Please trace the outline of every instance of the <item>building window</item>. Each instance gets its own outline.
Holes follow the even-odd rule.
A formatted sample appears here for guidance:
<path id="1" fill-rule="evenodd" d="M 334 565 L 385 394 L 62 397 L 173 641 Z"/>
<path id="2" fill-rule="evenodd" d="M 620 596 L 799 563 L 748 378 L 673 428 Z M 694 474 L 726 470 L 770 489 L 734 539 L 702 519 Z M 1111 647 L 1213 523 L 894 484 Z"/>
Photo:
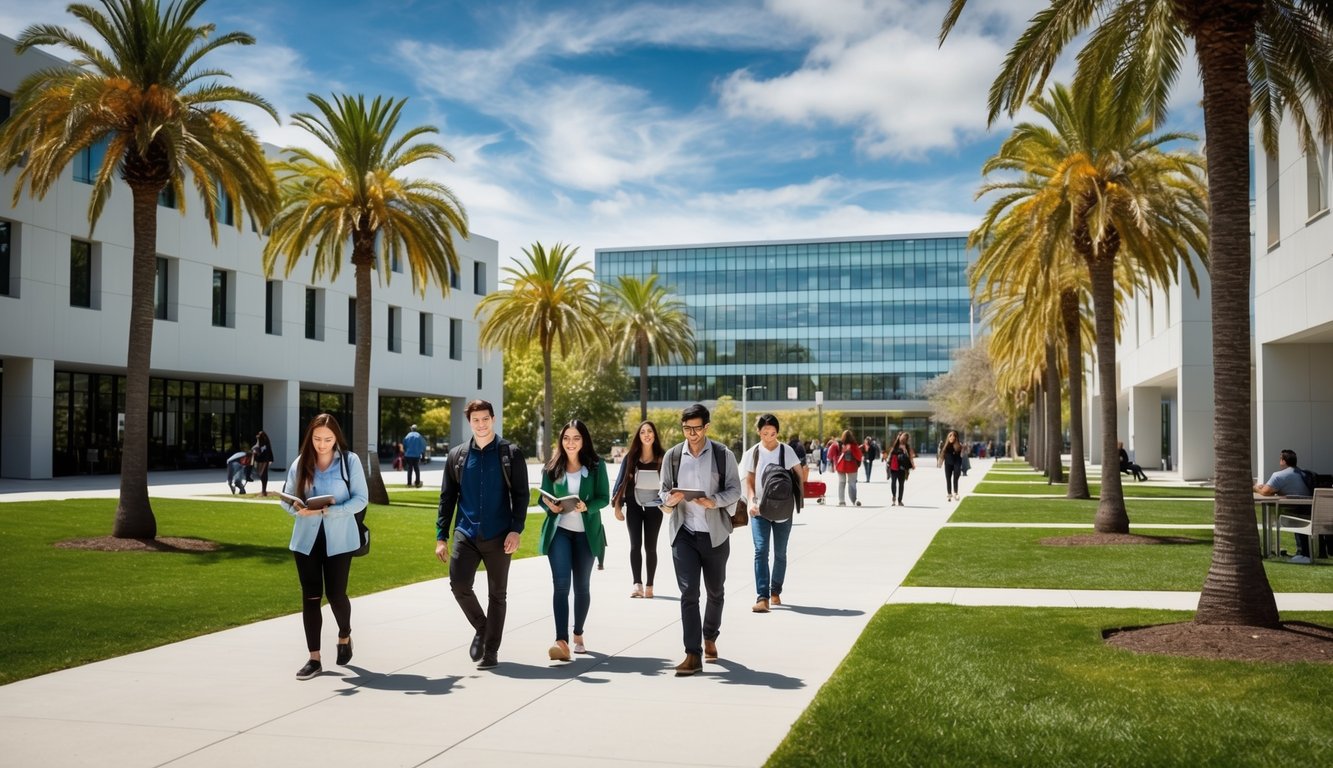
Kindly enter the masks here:
<path id="1" fill-rule="evenodd" d="M 398 253 L 390 253 L 391 269 L 392 272 L 401 274 L 403 270 L 401 259 Z"/>
<path id="2" fill-rule="evenodd" d="M 458 271 L 450 267 L 449 270 L 449 284 L 452 289 L 461 289 L 461 279 Z"/>
<path id="3" fill-rule="evenodd" d="M 166 257 L 157 256 L 156 261 L 154 300 L 154 319 L 168 320 L 168 303 L 170 295 L 169 286 L 169 279 L 171 270 L 169 261 Z"/>
<path id="4" fill-rule="evenodd" d="M 450 337 L 449 339 L 450 359 L 455 360 L 462 360 L 462 320 L 450 318 Z"/>
<path id="5" fill-rule="evenodd" d="M 305 338 L 312 340 L 322 340 L 323 315 L 322 298 L 322 290 L 307 286 L 305 293 Z"/>
<path id="6" fill-rule="evenodd" d="M 158 206 L 173 209 L 177 208 L 176 197 L 174 187 L 169 183 L 159 192 L 158 199 Z"/>
<path id="7" fill-rule="evenodd" d="M 1308 216 L 1312 217 L 1328 209 L 1328 201 L 1326 175 L 1321 156 L 1317 149 L 1306 153 L 1307 179 Z"/>
<path id="8" fill-rule="evenodd" d="M 486 295 L 486 274 L 485 263 L 479 261 L 474 263 L 474 294 L 483 296 Z"/>
<path id="9" fill-rule="evenodd" d="M 281 335 L 282 321 L 282 282 L 275 280 L 267 280 L 265 291 L 265 333 L 271 335 Z"/>
<path id="10" fill-rule="evenodd" d="M 70 255 L 70 305 L 76 307 L 93 308 L 93 276 L 94 271 L 92 243 L 78 240 L 71 240 Z"/>
<path id="11" fill-rule="evenodd" d="M 108 144 L 108 139 L 104 138 L 78 152 L 73 161 L 73 176 L 75 181 L 91 184 L 95 181 L 98 172 L 104 160 Z"/>
<path id="12" fill-rule="evenodd" d="M 355 297 L 349 297 L 348 302 L 347 324 L 348 330 L 348 345 L 355 345 L 357 338 L 356 328 L 357 324 L 357 314 L 356 301 Z"/>
<path id="13" fill-rule="evenodd" d="M 419 312 L 419 354 L 423 356 L 431 356 L 433 348 L 433 318 L 430 313 Z"/>
<path id="14" fill-rule="evenodd" d="M 216 327 L 231 327 L 230 312 L 232 305 L 230 298 L 231 293 L 234 289 L 234 281 L 227 271 L 214 269 L 212 280 L 212 325 Z"/>
<path id="15" fill-rule="evenodd" d="M 479 367 L 476 370 L 476 386 L 477 390 L 481 390 L 483 385 L 483 369 Z"/>
<path id="16" fill-rule="evenodd" d="M 1279 244 L 1280 238 L 1279 164 L 1278 153 L 1266 154 L 1266 163 L 1267 243 L 1270 248 Z"/>
<path id="17" fill-rule="evenodd" d="M 387 346 L 389 351 L 394 352 L 401 352 L 401 308 L 389 305 L 387 315 Z"/>
<path id="18" fill-rule="evenodd" d="M 11 276 L 12 264 L 11 249 L 13 226 L 12 222 L 0 220 L 0 295 L 11 296 Z M 4 97 L 5 102 L 3 106 L 7 109 L 8 97 Z"/>

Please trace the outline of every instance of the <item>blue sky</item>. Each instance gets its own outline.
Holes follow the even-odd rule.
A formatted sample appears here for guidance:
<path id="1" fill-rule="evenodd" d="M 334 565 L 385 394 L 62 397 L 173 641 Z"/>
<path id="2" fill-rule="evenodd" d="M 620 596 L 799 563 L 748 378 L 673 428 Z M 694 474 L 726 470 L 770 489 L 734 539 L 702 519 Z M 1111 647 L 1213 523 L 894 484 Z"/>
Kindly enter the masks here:
<path id="1" fill-rule="evenodd" d="M 502 263 L 533 242 L 576 244 L 587 259 L 600 247 L 969 230 L 976 222 L 980 164 L 996 149 L 1010 121 L 986 128 L 985 96 L 1005 52 L 1041 0 L 974 0 L 942 50 L 935 42 L 944 0 L 713 0 L 709 2 L 510 2 L 291 0 L 209 0 L 200 14 L 223 30 L 245 30 L 258 42 L 209 60 L 276 105 L 285 123 L 239 109 L 266 142 L 311 145 L 310 136 L 288 124 L 291 113 L 308 109 L 307 93 L 349 92 L 409 98 L 404 124 L 433 123 L 456 162 L 414 165 L 415 172 L 448 183 L 465 205 L 474 232 L 499 240 Z M 0 33 L 13 37 L 31 22 L 73 24 L 64 0 L 37 0 L 0 9 Z M 1198 126 L 1198 78 L 1190 71 L 1178 85 L 1175 119 L 1185 129 Z"/>

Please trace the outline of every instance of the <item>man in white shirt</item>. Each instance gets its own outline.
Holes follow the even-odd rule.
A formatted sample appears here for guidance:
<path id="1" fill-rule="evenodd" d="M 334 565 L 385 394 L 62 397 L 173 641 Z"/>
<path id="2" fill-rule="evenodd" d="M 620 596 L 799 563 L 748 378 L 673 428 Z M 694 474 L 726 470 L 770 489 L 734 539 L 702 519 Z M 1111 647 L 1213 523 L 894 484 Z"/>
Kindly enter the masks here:
<path id="1" fill-rule="evenodd" d="M 760 441 L 742 457 L 741 470 L 744 477 L 745 497 L 749 502 L 751 532 L 755 549 L 754 572 L 758 598 L 751 611 L 758 613 L 768 613 L 771 605 L 780 605 L 787 564 L 787 547 L 792 525 L 792 517 L 800 500 L 808 469 L 794 452 L 778 441 L 779 421 L 773 414 L 762 414 L 755 422 Z M 789 472 L 794 471 L 791 503 L 770 501 L 769 510 L 763 512 L 765 468 L 774 464 Z M 773 554 L 771 573 L 769 559 L 770 544 Z"/>

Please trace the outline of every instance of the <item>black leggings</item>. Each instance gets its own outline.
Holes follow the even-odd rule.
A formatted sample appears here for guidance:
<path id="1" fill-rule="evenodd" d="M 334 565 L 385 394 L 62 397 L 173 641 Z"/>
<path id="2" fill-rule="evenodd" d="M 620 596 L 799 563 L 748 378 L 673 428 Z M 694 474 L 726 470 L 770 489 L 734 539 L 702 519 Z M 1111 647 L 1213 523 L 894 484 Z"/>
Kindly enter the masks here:
<path id="1" fill-rule="evenodd" d="M 309 652 L 319 652 L 322 623 L 321 597 L 327 595 L 328 602 L 338 626 L 340 639 L 349 637 L 351 633 L 350 618 L 350 601 L 347 591 L 352 556 L 350 552 L 332 556 L 326 554 L 326 539 L 322 525 L 309 555 L 293 551 L 302 593 L 302 618 Z"/>
<path id="2" fill-rule="evenodd" d="M 630 560 L 634 584 L 644 584 L 649 587 L 653 586 L 658 560 L 658 537 L 664 516 L 659 509 L 654 508 L 645 510 L 635 501 L 629 498 L 626 502 L 626 518 L 630 539 Z M 641 578 L 646 553 L 647 578 L 644 582 Z"/>
<path id="3" fill-rule="evenodd" d="M 901 504 L 908 473 L 906 470 L 890 470 L 889 474 L 891 483 L 891 498 Z"/>
<path id="4" fill-rule="evenodd" d="M 953 464 L 946 462 L 944 466 L 946 483 L 946 494 L 958 494 L 958 482 L 962 467 L 960 462 Z"/>

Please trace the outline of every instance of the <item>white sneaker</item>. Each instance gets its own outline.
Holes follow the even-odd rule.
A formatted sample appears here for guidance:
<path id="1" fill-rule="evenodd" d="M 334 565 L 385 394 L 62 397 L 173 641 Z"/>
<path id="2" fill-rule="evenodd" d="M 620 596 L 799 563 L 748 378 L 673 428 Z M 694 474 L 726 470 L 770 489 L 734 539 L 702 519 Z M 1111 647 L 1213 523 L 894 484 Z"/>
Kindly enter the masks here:
<path id="1" fill-rule="evenodd" d="M 1312 561 L 1310 557 L 1306 556 L 1297 555 L 1290 558 L 1288 562 L 1295 564 L 1310 564 Z"/>

